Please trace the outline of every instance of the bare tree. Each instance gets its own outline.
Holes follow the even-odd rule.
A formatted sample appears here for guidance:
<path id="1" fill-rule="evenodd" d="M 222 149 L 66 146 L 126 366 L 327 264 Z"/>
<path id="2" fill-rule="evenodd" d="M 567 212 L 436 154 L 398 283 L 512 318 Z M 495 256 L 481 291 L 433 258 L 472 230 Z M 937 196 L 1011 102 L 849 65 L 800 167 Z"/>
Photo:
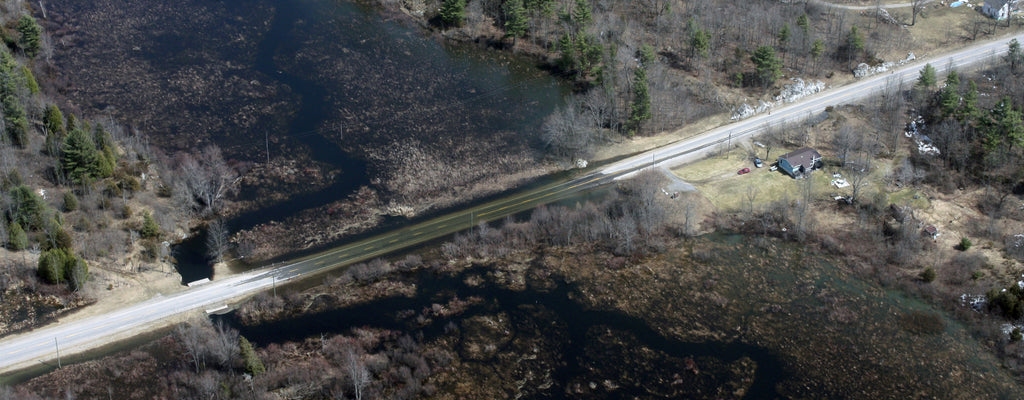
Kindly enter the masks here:
<path id="1" fill-rule="evenodd" d="M 912 21 L 911 26 L 916 25 L 916 19 L 918 16 L 924 9 L 926 5 L 930 0 L 911 0 L 912 16 Z"/>
<path id="2" fill-rule="evenodd" d="M 758 194 L 758 190 L 756 186 L 751 184 L 746 187 L 746 197 L 748 204 L 748 215 L 753 215 L 754 211 L 754 205 L 756 198 Z"/>
<path id="3" fill-rule="evenodd" d="M 214 145 L 206 147 L 195 157 L 187 153 L 181 154 L 178 167 L 178 173 L 182 180 L 180 184 L 175 186 L 177 190 L 185 190 L 188 197 L 204 216 L 218 211 L 220 201 L 234 189 L 237 172 L 224 161 L 220 148 Z"/>
<path id="4" fill-rule="evenodd" d="M 858 160 L 847 165 L 845 169 L 845 174 L 847 182 L 851 185 L 852 191 L 850 198 L 850 202 L 856 202 L 867 181 L 871 171 L 871 157 L 864 155 L 858 159 Z"/>
<path id="5" fill-rule="evenodd" d="M 175 330 L 175 335 L 178 341 L 184 349 L 187 356 L 192 359 L 197 374 L 200 370 L 200 366 L 205 363 L 205 346 L 204 333 L 202 327 L 197 323 L 191 322 L 179 325 Z"/>
<path id="6" fill-rule="evenodd" d="M 207 349 L 214 361 L 223 368 L 231 367 L 239 355 L 238 339 L 239 335 L 237 331 L 227 326 L 219 320 L 213 327 L 212 331 L 207 343 Z"/>
<path id="7" fill-rule="evenodd" d="M 352 348 L 348 348 L 345 354 L 345 359 L 346 367 L 356 400 L 362 400 L 365 388 L 369 385 L 371 377 L 369 372 L 364 363 Z"/>
<path id="8" fill-rule="evenodd" d="M 213 221 L 208 225 L 206 241 L 207 252 L 207 256 L 215 262 L 222 262 L 225 254 L 230 247 L 228 227 L 223 220 L 218 219 Z"/>
<path id="9" fill-rule="evenodd" d="M 834 133 L 832 142 L 835 152 L 840 160 L 842 166 L 847 164 L 850 153 L 859 150 L 862 145 L 863 137 L 855 132 L 853 128 L 850 124 L 846 123 L 841 126 L 839 130 Z"/>
<path id="10" fill-rule="evenodd" d="M 593 109 L 588 110 L 591 114 L 588 119 L 581 110 L 582 105 L 580 99 L 574 96 L 566 105 L 558 109 L 546 119 L 542 128 L 542 133 L 541 137 L 544 144 L 554 154 L 572 159 L 589 157 L 592 147 L 596 143 L 595 131 L 592 122 L 595 117 Z"/>

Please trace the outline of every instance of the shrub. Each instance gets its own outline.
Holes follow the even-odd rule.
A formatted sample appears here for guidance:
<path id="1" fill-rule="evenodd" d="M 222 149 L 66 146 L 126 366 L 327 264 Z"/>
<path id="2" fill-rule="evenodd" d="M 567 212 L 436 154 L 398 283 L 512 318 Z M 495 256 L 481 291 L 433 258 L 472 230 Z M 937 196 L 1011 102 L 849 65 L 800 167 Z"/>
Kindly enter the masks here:
<path id="1" fill-rule="evenodd" d="M 966 237 L 962 237 L 960 242 L 959 245 L 959 249 L 962 251 L 967 251 L 973 244 L 970 239 Z"/>
<path id="2" fill-rule="evenodd" d="M 22 250 L 28 247 L 28 236 L 19 223 L 13 222 L 10 226 L 9 232 L 8 247 L 11 250 Z"/>
<path id="3" fill-rule="evenodd" d="M 934 269 L 930 267 L 927 267 L 920 275 L 921 279 L 925 282 L 929 283 L 934 281 L 936 278 L 936 273 Z"/>
<path id="4" fill-rule="evenodd" d="M 63 196 L 63 210 L 66 212 L 70 212 L 74 211 L 78 209 L 79 203 L 76 195 L 71 191 L 66 191 Z"/>
<path id="5" fill-rule="evenodd" d="M 1016 320 L 1024 316 L 1024 290 L 1018 284 L 1014 284 L 1003 290 L 992 288 L 986 295 L 990 309 L 997 311 L 1006 318 Z"/>

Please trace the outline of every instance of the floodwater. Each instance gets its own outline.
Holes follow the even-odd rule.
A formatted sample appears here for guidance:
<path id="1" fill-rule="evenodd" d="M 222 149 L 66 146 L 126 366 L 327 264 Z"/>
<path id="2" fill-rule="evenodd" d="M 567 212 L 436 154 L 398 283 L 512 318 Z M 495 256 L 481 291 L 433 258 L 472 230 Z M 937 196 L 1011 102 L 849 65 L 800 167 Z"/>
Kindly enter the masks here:
<path id="1" fill-rule="evenodd" d="M 232 314 L 212 317 L 226 322 L 250 340 L 263 346 L 273 343 L 298 342 L 326 332 L 343 333 L 355 327 L 366 327 L 396 330 L 422 336 L 427 342 L 445 333 L 446 325 L 481 315 L 507 315 L 511 329 L 522 328 L 524 332 L 505 332 L 512 337 L 535 334 L 536 326 L 560 326 L 557 333 L 549 332 L 544 340 L 550 348 L 544 351 L 562 350 L 554 356 L 558 366 L 552 373 L 553 386 L 537 394 L 536 398 L 553 399 L 575 398 L 567 390 L 574 382 L 607 378 L 606 373 L 620 370 L 616 355 L 629 351 L 617 346 L 601 351 L 594 350 L 608 345 L 599 339 L 605 332 L 617 336 L 623 346 L 649 348 L 668 359 L 709 358 L 726 364 L 748 358 L 757 366 L 745 398 L 760 399 L 778 397 L 776 385 L 790 377 L 776 355 L 762 347 L 740 342 L 685 342 L 662 336 L 641 319 L 616 311 L 590 309 L 573 300 L 571 285 L 560 281 L 555 288 L 533 288 L 517 291 L 486 283 L 475 286 L 466 285 L 468 275 L 486 273 L 486 267 L 477 267 L 454 276 L 442 276 L 426 271 L 415 274 L 416 294 L 410 297 L 401 296 L 381 299 L 359 305 L 250 326 L 239 323 Z M 445 301 L 438 294 L 446 298 L 483 298 L 482 302 L 451 318 L 437 318 L 423 327 L 401 315 L 401 310 L 420 310 L 430 308 L 432 304 Z M 637 382 L 618 381 L 617 397 L 625 398 L 649 395 L 650 376 L 640 376 Z M 704 383 L 710 387 L 688 388 L 694 392 L 709 392 L 716 387 L 725 384 L 721 376 Z"/>
<path id="2" fill-rule="evenodd" d="M 300 100 L 295 112 L 287 117 L 286 137 L 315 160 L 341 170 L 341 174 L 324 189 L 241 215 L 227 222 L 231 231 L 245 229 L 342 199 L 368 183 L 375 173 L 364 152 L 367 147 L 406 141 L 421 143 L 443 143 L 456 134 L 460 139 L 498 142 L 493 148 L 527 149 L 535 140 L 535 133 L 544 117 L 560 103 L 570 87 L 537 68 L 530 60 L 472 46 L 453 46 L 426 35 L 422 30 L 383 20 L 378 10 L 364 8 L 346 1 L 314 0 L 289 1 L 264 0 L 274 11 L 268 30 L 257 47 L 257 57 L 242 52 L 225 54 L 222 61 L 245 66 L 285 87 Z M 200 232 L 176 247 L 174 253 L 183 283 L 208 277 L 213 273 L 204 254 L 204 232 Z M 179 68 L 180 58 L 160 55 L 167 68 Z M 176 37 L 174 41 L 186 51 L 189 42 Z M 258 162 L 263 154 L 256 153 L 253 158 Z"/>

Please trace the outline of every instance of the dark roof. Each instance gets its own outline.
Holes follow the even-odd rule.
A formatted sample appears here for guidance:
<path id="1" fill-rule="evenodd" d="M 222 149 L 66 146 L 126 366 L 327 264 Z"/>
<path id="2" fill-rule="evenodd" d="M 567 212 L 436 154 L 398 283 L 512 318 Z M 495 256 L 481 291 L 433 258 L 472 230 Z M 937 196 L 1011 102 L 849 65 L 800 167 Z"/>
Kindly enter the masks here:
<path id="1" fill-rule="evenodd" d="M 938 231 L 936 227 L 932 225 L 930 225 L 924 228 L 924 230 L 929 234 L 934 235 L 939 232 Z"/>
<path id="2" fill-rule="evenodd" d="M 813 168 L 816 161 L 821 160 L 821 155 L 815 150 L 813 148 L 805 147 L 779 156 L 779 159 L 785 159 L 795 169 L 801 166 L 808 170 Z"/>

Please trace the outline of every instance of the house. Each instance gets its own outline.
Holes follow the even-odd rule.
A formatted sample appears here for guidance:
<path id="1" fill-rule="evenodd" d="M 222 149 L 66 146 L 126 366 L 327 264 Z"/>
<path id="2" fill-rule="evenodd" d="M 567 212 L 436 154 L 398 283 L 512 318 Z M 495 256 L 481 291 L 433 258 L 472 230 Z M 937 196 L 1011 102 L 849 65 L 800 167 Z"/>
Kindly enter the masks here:
<path id="1" fill-rule="evenodd" d="M 983 14 L 998 20 L 1004 20 L 1008 18 L 1011 12 L 1017 10 L 1017 0 L 985 0 L 982 10 Z"/>
<path id="2" fill-rule="evenodd" d="M 800 178 L 805 174 L 821 166 L 821 155 L 816 150 L 806 147 L 779 156 L 778 161 L 778 167 L 794 178 Z"/>
<path id="3" fill-rule="evenodd" d="M 933 239 L 935 239 L 941 235 L 941 234 L 938 230 L 934 225 L 929 225 L 924 228 L 923 233 L 925 235 Z"/>

